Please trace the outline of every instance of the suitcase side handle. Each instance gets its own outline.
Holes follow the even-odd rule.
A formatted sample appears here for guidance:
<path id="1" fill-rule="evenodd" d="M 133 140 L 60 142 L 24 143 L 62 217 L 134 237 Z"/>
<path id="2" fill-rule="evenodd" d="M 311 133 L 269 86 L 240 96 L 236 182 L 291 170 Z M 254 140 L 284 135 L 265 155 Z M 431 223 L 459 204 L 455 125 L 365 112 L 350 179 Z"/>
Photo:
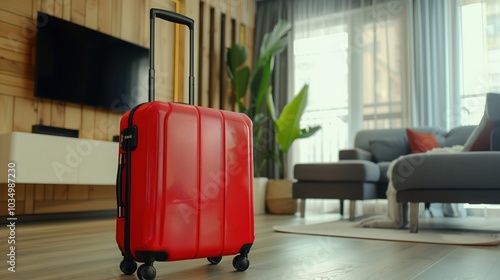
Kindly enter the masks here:
<path id="1" fill-rule="evenodd" d="M 180 14 L 171 11 L 154 8 L 150 9 L 150 54 L 149 85 L 149 102 L 154 101 L 155 97 L 155 78 L 154 61 L 155 31 L 154 24 L 157 17 L 167 21 L 185 25 L 189 28 L 190 37 L 189 60 L 189 104 L 194 105 L 194 20 L 190 18 Z"/>
<path id="2" fill-rule="evenodd" d="M 123 169 L 125 168 L 124 157 L 124 153 L 120 153 L 119 158 L 119 162 L 117 174 L 116 185 L 116 189 L 117 209 L 117 217 L 124 217 L 123 209 L 124 205 L 124 203 L 122 197 L 122 190 L 123 186 L 122 183 Z"/>

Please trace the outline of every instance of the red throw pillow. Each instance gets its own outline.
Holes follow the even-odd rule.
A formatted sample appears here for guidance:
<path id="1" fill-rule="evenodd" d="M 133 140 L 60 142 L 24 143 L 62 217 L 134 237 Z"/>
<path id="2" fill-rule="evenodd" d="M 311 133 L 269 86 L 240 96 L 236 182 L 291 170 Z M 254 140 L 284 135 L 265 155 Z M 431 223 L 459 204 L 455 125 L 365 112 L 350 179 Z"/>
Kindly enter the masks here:
<path id="1" fill-rule="evenodd" d="M 421 133 L 410 129 L 406 129 L 408 139 L 412 153 L 422 153 L 432 149 L 435 148 L 439 147 L 439 144 L 434 134 L 435 133 Z"/>

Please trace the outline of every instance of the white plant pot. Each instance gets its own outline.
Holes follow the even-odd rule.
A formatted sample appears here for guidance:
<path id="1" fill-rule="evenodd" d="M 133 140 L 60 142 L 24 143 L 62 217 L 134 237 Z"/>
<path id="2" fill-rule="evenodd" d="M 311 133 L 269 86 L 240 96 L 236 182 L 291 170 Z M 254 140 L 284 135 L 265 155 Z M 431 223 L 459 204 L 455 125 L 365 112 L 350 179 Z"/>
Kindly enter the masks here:
<path id="1" fill-rule="evenodd" d="M 265 214 L 266 212 L 266 188 L 268 180 L 268 178 L 266 177 L 254 177 L 253 180 L 253 198 L 254 214 Z"/>

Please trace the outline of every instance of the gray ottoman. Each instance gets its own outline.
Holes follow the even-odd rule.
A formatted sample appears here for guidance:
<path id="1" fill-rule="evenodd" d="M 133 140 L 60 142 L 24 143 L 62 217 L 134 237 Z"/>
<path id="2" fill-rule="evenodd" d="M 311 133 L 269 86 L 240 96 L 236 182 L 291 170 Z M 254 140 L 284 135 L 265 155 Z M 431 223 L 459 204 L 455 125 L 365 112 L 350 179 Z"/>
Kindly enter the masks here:
<path id="1" fill-rule="evenodd" d="M 377 193 L 377 183 L 380 178 L 380 169 L 374 162 L 363 160 L 344 160 L 334 163 L 308 164 L 296 164 L 294 168 L 294 177 L 297 181 L 293 183 L 292 192 L 293 198 L 300 199 L 300 215 L 304 218 L 305 210 L 305 201 L 307 198 L 326 199 L 338 199 L 341 201 L 340 214 L 343 215 L 343 200 L 348 199 L 350 202 L 349 219 L 354 221 L 355 215 L 355 201 L 360 200 L 381 198 L 381 194 Z"/>

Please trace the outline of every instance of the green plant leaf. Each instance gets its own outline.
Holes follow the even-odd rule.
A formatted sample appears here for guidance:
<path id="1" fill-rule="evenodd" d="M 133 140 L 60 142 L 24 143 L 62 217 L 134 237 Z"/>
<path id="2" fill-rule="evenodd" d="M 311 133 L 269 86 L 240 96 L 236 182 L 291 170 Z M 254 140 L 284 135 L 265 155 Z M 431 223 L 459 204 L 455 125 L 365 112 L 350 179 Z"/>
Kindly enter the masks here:
<path id="1" fill-rule="evenodd" d="M 247 53 L 246 49 L 242 46 L 238 44 L 233 44 L 226 52 L 226 66 L 228 77 L 231 79 L 233 91 L 235 95 L 235 101 L 237 104 L 239 112 L 244 112 L 248 111 L 244 104 L 243 99 L 246 94 L 250 78 L 250 68 L 244 65 L 247 58 Z"/>
<path id="2" fill-rule="evenodd" d="M 270 115 L 274 125 L 276 126 L 277 119 L 275 111 L 275 105 L 273 100 L 272 91 L 272 87 L 269 87 L 269 89 L 267 95 L 267 106 L 269 114 Z"/>
<path id="3" fill-rule="evenodd" d="M 226 60 L 227 66 L 231 71 L 233 73 L 244 64 L 247 58 L 247 52 L 245 48 L 241 45 L 237 44 L 233 44 L 230 48 L 227 49 L 226 56 Z"/>
<path id="4" fill-rule="evenodd" d="M 295 96 L 290 103 L 285 106 L 279 118 L 275 122 L 276 130 L 276 139 L 283 153 L 287 153 L 292 144 L 296 139 L 303 138 L 310 136 L 320 129 L 319 128 L 315 128 L 303 130 L 300 129 L 300 120 L 307 104 L 308 86 L 304 85 L 298 95 Z M 272 101 L 271 92 L 268 92 L 268 106 L 272 106 L 271 101 Z"/>
<path id="5" fill-rule="evenodd" d="M 249 67 L 246 66 L 236 71 L 235 79 L 233 81 L 233 85 L 235 97 L 237 98 L 237 102 L 241 102 L 241 99 L 245 96 L 248 86 L 250 75 L 250 71 Z"/>
<path id="6" fill-rule="evenodd" d="M 252 107 L 255 107 L 256 100 L 258 99 L 259 87 L 260 89 L 261 82 L 263 78 L 263 67 L 258 67 L 260 68 L 254 68 L 254 71 L 252 79 L 250 83 L 250 91 L 252 103 L 254 106 Z"/>
<path id="7" fill-rule="evenodd" d="M 289 42 L 286 36 L 292 27 L 290 23 L 280 20 L 274 27 L 272 31 L 264 36 L 263 40 L 259 49 L 259 53 L 253 70 L 244 64 L 247 58 L 247 52 L 245 48 L 238 44 L 234 44 L 226 50 L 225 55 L 227 74 L 231 81 L 231 86 L 234 93 L 234 99 L 239 111 L 248 115 L 253 120 L 254 158 L 263 160 L 263 162 L 254 161 L 254 170 L 258 176 L 260 169 L 270 157 L 266 156 L 262 157 L 263 149 L 267 149 L 259 142 L 264 132 L 263 126 L 268 118 L 261 110 L 266 98 L 266 93 L 272 91 L 269 87 L 269 83 L 273 69 L 274 61 L 274 57 L 285 49 Z M 245 108 L 245 97 L 248 92 L 250 93 L 250 103 Z M 274 160 L 279 156 L 273 156 Z"/>
<path id="8" fill-rule="evenodd" d="M 266 92 L 266 89 L 268 89 L 269 80 L 271 75 L 272 67 L 271 68 L 273 59 L 267 61 L 266 65 L 262 68 L 262 79 L 260 82 L 257 94 L 256 93 L 255 108 L 255 114 L 259 114 L 261 110 L 265 96 Z"/>
<path id="9" fill-rule="evenodd" d="M 303 129 L 301 129 L 299 134 L 299 138 L 306 138 L 311 136 L 317 132 L 317 131 L 321 129 L 321 126 L 312 126 L 314 127 L 310 127 Z"/>
<path id="10" fill-rule="evenodd" d="M 264 36 L 260 49 L 259 59 L 256 64 L 257 68 L 258 67 L 267 60 L 271 58 L 276 54 L 280 52 L 285 48 L 288 43 L 286 36 L 293 26 L 288 22 L 284 20 L 279 20 L 277 24 L 274 27 L 272 31 Z"/>

